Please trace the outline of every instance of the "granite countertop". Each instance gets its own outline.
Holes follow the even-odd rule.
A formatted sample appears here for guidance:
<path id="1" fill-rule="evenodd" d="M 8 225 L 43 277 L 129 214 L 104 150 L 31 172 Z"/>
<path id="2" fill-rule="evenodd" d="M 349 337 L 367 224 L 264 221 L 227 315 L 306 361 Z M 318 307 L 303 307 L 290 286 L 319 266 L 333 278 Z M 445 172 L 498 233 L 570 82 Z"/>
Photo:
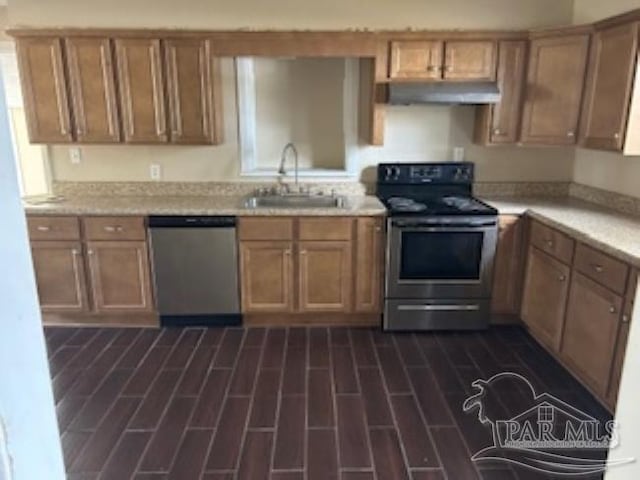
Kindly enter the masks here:
<path id="1" fill-rule="evenodd" d="M 484 196 L 483 200 L 499 210 L 500 214 L 509 214 L 520 215 L 525 213 L 537 220 L 569 235 L 584 243 L 599 249 L 613 256 L 640 268 L 640 217 L 635 217 L 591 203 L 571 197 L 542 198 L 538 197 L 490 197 Z"/>
<path id="2" fill-rule="evenodd" d="M 317 216 L 378 216 L 385 215 L 386 211 L 381 202 L 374 196 L 366 195 L 346 196 L 346 206 L 342 208 L 247 208 L 244 204 L 246 197 L 241 195 L 206 195 L 199 196 L 183 195 L 171 196 L 148 195 L 144 196 L 66 196 L 61 201 L 51 202 L 36 202 L 24 201 L 25 212 L 34 215 L 223 215 L 246 216 L 285 216 L 294 215 Z"/>

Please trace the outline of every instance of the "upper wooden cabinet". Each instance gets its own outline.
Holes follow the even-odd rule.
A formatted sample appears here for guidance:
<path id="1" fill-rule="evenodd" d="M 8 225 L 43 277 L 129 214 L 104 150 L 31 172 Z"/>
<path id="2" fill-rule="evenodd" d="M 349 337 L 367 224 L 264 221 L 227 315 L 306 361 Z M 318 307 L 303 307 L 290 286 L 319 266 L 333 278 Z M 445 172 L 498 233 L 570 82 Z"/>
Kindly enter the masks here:
<path id="1" fill-rule="evenodd" d="M 165 105 L 165 91 L 161 52 L 161 43 L 159 39 L 136 39 L 116 39 L 115 43 L 120 93 L 120 100 L 125 141 L 129 143 L 161 143 L 169 141 Z"/>
<path id="2" fill-rule="evenodd" d="M 390 45 L 390 56 L 389 75 L 390 79 L 415 80 L 446 80 L 455 81 L 478 80 L 495 80 L 495 57 L 496 45 L 494 41 L 488 40 L 456 40 L 446 41 L 436 40 L 430 41 L 409 40 L 407 41 L 392 41 Z"/>
<path id="3" fill-rule="evenodd" d="M 221 136 L 221 120 L 216 115 L 220 110 L 219 82 L 213 82 L 219 67 L 217 59 L 213 59 L 210 52 L 210 44 L 209 40 L 193 39 L 171 39 L 165 41 L 165 50 L 171 131 L 170 134 L 172 143 L 219 143 Z"/>
<path id="4" fill-rule="evenodd" d="M 632 102 L 634 75 L 636 76 L 638 48 L 638 23 L 630 23 L 595 31 L 593 36 L 581 123 L 581 143 L 584 147 L 620 151 L 624 150 L 626 136 L 632 143 L 634 135 L 636 144 L 640 139 L 640 133 L 627 130 L 630 109 Z"/>
<path id="5" fill-rule="evenodd" d="M 17 50 L 27 123 L 30 138 L 32 142 L 49 143 L 67 143 L 73 141 L 70 113 L 67 94 L 67 86 L 64 70 L 62 48 L 62 40 L 54 37 L 35 37 L 21 39 L 17 43 Z"/>
<path id="6" fill-rule="evenodd" d="M 115 84 L 115 74 L 112 58 L 112 48 L 111 41 L 106 38 L 80 37 L 70 37 L 65 40 L 71 100 L 75 123 L 74 131 L 76 141 L 84 143 L 101 143 L 118 142 L 120 138 L 119 120 Z"/>
<path id="7" fill-rule="evenodd" d="M 577 133 L 589 43 L 589 34 L 566 34 L 557 36 L 533 39 L 530 44 L 527 81 L 523 113 L 521 139 L 523 143 L 538 144 L 565 145 L 575 144 L 577 140 Z"/>
<path id="8" fill-rule="evenodd" d="M 522 95 L 524 88 L 527 46 L 527 42 L 523 40 L 505 40 L 498 43 L 497 83 L 501 96 L 500 102 L 496 104 L 478 106 L 476 110 L 476 122 L 474 136 L 475 143 L 487 145 L 512 144 L 517 142 L 519 138 L 519 130 L 522 111 Z"/>

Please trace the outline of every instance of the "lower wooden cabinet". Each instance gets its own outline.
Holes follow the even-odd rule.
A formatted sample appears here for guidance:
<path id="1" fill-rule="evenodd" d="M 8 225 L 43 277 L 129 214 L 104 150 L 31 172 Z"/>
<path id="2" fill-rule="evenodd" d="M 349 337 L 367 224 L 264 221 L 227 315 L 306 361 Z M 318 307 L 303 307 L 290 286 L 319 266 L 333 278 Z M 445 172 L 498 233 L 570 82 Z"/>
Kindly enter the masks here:
<path id="1" fill-rule="evenodd" d="M 352 244 L 348 241 L 301 241 L 298 248 L 299 282 L 299 311 L 304 312 L 348 312 L 350 309 L 352 285 L 352 265 L 351 254 Z"/>
<path id="2" fill-rule="evenodd" d="M 98 241 L 87 243 L 88 265 L 94 307 L 97 312 L 123 311 L 133 311 L 148 312 L 153 310 L 147 246 L 145 241 Z"/>
<path id="3" fill-rule="evenodd" d="M 622 298 L 579 273 L 575 273 L 572 279 L 570 295 L 568 304 L 565 328 L 561 351 L 561 357 L 578 373 L 579 377 L 593 389 L 599 396 L 606 397 L 615 352 L 622 311 Z"/>
<path id="4" fill-rule="evenodd" d="M 529 251 L 521 313 L 522 319 L 534 335 L 548 347 L 555 351 L 560 350 L 569 287 L 570 267 L 562 263 L 534 247 L 530 247 Z"/>
<path id="5" fill-rule="evenodd" d="M 244 312 L 293 312 L 293 263 L 292 254 L 293 246 L 292 242 L 272 241 L 240 241 L 242 306 Z"/>
<path id="6" fill-rule="evenodd" d="M 239 220 L 241 297 L 243 313 L 252 314 L 301 314 L 297 321 L 324 316 L 325 320 L 336 314 L 344 315 L 343 322 L 348 323 L 347 317 L 355 321 L 357 316 L 374 318 L 381 312 L 383 264 L 383 217 L 302 217 L 254 218 L 244 217 Z"/>
<path id="7" fill-rule="evenodd" d="M 499 235 L 494 264 L 494 279 L 492 293 L 492 312 L 494 316 L 517 317 L 519 310 L 521 291 L 521 279 L 523 264 L 523 258 L 524 220 L 515 215 L 501 215 L 499 219 Z"/>
<path id="8" fill-rule="evenodd" d="M 87 288 L 81 242 L 76 241 L 33 241 L 31 245 L 32 255 L 40 304 L 43 312 L 84 312 L 88 311 L 88 305 Z"/>

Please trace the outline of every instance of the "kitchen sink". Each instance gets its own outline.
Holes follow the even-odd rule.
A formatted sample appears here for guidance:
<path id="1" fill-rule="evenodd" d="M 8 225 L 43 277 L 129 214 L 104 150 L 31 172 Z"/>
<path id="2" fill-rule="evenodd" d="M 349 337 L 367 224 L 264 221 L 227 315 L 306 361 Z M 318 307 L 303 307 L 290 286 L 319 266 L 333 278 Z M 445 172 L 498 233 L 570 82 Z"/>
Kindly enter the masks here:
<path id="1" fill-rule="evenodd" d="M 248 198 L 245 204 L 247 208 L 344 208 L 346 203 L 345 197 L 332 195 L 288 194 L 268 194 L 253 196 Z"/>

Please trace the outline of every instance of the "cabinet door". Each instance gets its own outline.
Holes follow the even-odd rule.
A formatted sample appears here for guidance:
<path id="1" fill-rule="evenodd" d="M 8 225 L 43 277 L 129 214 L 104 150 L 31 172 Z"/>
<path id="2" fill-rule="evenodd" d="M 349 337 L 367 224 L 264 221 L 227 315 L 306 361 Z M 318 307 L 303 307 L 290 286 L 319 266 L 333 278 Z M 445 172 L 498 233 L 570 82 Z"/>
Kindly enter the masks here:
<path id="1" fill-rule="evenodd" d="M 122 117 L 125 142 L 131 143 L 160 143 L 167 142 L 168 138 L 166 124 L 166 119 L 163 72 L 162 68 L 160 39 L 117 39 L 115 42 Z"/>
<path id="2" fill-rule="evenodd" d="M 523 143 L 544 144 L 575 144 L 585 73 L 589 36 L 585 34 L 531 40 L 530 47 L 527 83 L 524 107 L 521 139 Z"/>
<path id="3" fill-rule="evenodd" d="M 519 296 L 521 280 L 523 249 L 523 222 L 519 216 L 500 216 L 499 223 L 499 236 L 494 265 L 494 278 L 492 294 L 492 312 L 496 314 L 511 315 L 517 315 L 519 307 Z"/>
<path id="4" fill-rule="evenodd" d="M 443 49 L 443 42 L 439 41 L 395 41 L 391 43 L 389 71 L 389 77 L 393 79 L 417 79 L 438 80 L 442 78 Z"/>
<path id="5" fill-rule="evenodd" d="M 129 312 L 134 311 L 147 312 L 153 310 L 151 291 L 148 255 L 146 241 L 97 241 L 87 243 L 89 269 L 94 305 L 97 312 Z"/>
<path id="6" fill-rule="evenodd" d="M 596 32 L 593 36 L 589 66 L 589 71 L 582 116 L 582 143 L 585 147 L 616 150 L 622 150 L 629 111 L 631 92 L 635 72 L 638 46 L 638 23 L 631 23 Z"/>
<path id="7" fill-rule="evenodd" d="M 71 119 L 67 95 L 67 85 L 64 73 L 62 54 L 62 40 L 54 37 L 35 37 L 33 38 L 20 38 L 17 42 L 17 51 L 25 109 L 30 140 L 34 143 L 64 143 L 72 141 Z"/>
<path id="8" fill-rule="evenodd" d="M 529 248 L 528 260 L 522 304 L 521 317 L 534 336 L 554 351 L 559 351 L 561 343 L 562 333 L 569 287 L 570 268 L 534 247 Z"/>
<path id="9" fill-rule="evenodd" d="M 81 246 L 80 242 L 68 241 L 33 241 L 31 245 L 34 268 L 40 304 L 43 311 L 83 312 L 88 310 L 86 282 Z"/>
<path id="10" fill-rule="evenodd" d="M 356 221 L 357 229 L 356 233 L 355 300 L 354 310 L 358 312 L 380 312 L 381 308 L 382 288 L 382 278 L 384 255 L 383 249 L 384 245 L 383 218 L 358 218 Z"/>
<path id="11" fill-rule="evenodd" d="M 220 100 L 217 90 L 220 81 L 217 75 L 218 63 L 211 58 L 209 40 L 191 39 L 173 39 L 165 41 L 165 48 L 169 104 L 170 109 L 171 143 L 200 144 L 212 144 L 220 142 L 221 130 L 221 119 L 215 116 L 220 111 L 214 107 Z"/>
<path id="12" fill-rule="evenodd" d="M 241 292 L 243 312 L 265 313 L 270 312 L 293 312 L 293 267 L 292 252 L 293 246 L 291 242 L 273 241 L 242 241 L 240 244 Z"/>
<path id="13" fill-rule="evenodd" d="M 496 79 L 496 63 L 495 59 L 496 45 L 494 41 L 447 41 L 445 46 L 444 80 L 466 80 L 489 81 Z"/>
<path id="14" fill-rule="evenodd" d="M 352 277 L 352 258 L 351 253 L 352 243 L 344 241 L 301 241 L 299 245 L 299 311 L 304 312 L 348 312 L 350 308 Z"/>
<path id="15" fill-rule="evenodd" d="M 561 356 L 577 375 L 599 395 L 604 398 L 607 394 L 621 319 L 622 298 L 579 273 L 575 273 L 572 279 L 565 329 L 562 342 Z"/>
<path id="16" fill-rule="evenodd" d="M 78 142 L 94 143 L 103 143 L 116 142 L 120 140 L 117 105 L 111 43 L 107 38 L 72 37 L 65 40 L 71 97 L 75 123 L 75 137 Z"/>
<path id="17" fill-rule="evenodd" d="M 501 99 L 499 103 L 490 107 L 491 111 L 491 117 L 489 138 L 491 144 L 508 144 L 517 142 L 518 138 L 522 108 L 522 96 L 524 81 L 527 45 L 526 41 L 501 41 L 499 45 L 498 67 L 497 74 L 498 86 L 501 93 Z"/>

